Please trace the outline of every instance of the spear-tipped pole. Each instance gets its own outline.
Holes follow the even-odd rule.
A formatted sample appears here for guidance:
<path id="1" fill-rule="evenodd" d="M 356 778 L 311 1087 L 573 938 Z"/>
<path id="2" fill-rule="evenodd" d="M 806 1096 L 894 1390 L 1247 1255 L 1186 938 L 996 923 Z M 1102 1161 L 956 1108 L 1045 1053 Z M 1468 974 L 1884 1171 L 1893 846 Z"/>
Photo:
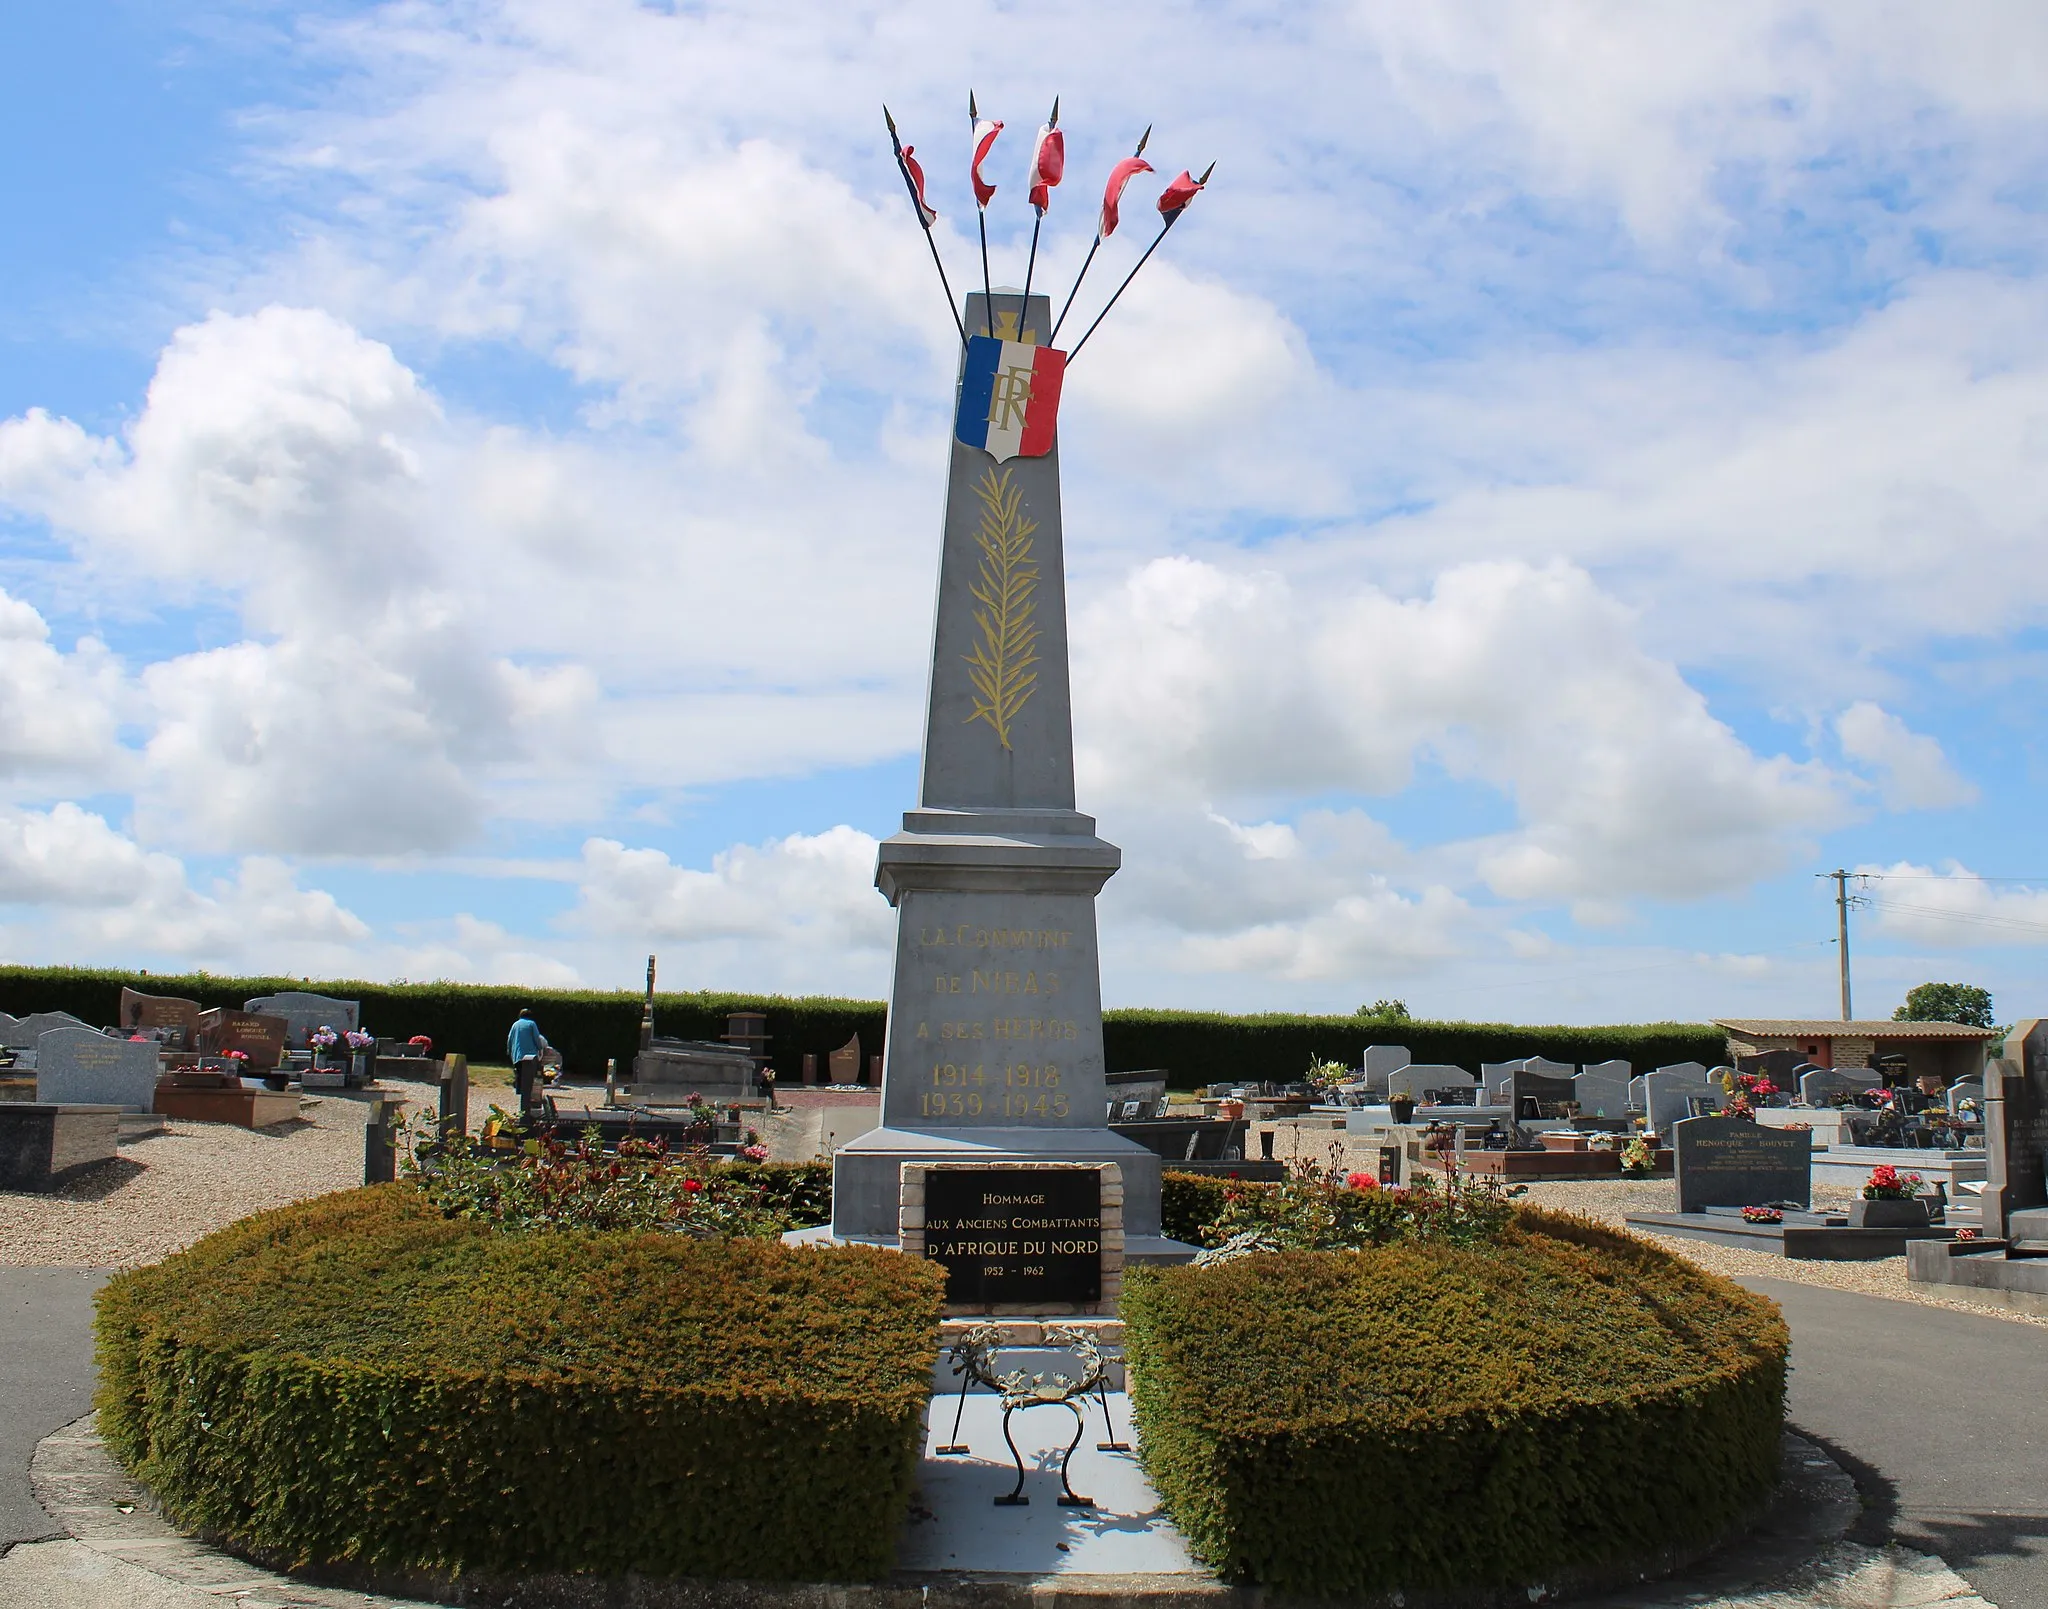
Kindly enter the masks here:
<path id="1" fill-rule="evenodd" d="M 1035 264 L 1035 256 L 1045 209 L 1034 207 L 1035 216 L 1033 232 L 1027 264 L 1027 273 L 1018 316 L 1018 340 L 1024 340 L 1029 298 Z M 1056 95 L 1047 124 L 1048 129 L 1057 129 L 1059 110 L 1059 100 Z M 1036 170 L 1036 161 L 1034 156 L 1034 174 Z"/>
<path id="2" fill-rule="evenodd" d="M 918 193 L 917 187 L 910 174 L 897 128 L 885 104 L 883 110 L 895 157 L 917 220 L 926 240 L 964 351 L 967 343 L 963 320 L 950 290 L 949 283 Z"/>
<path id="3" fill-rule="evenodd" d="M 1166 216 L 1159 233 L 1079 341 L 1068 355 L 1068 364 L 1072 363 L 1100 324 L 1186 209 L 1184 207 Z M 1197 182 L 1197 186 L 1205 186 L 1216 166 L 1213 161 Z"/>
<path id="4" fill-rule="evenodd" d="M 985 209 L 977 195 L 977 218 L 980 238 L 981 260 L 984 273 L 984 297 L 985 331 L 988 336 L 993 337 L 993 301 L 990 276 Z M 971 136 L 979 121 L 974 92 L 970 88 L 970 105 L 969 109 Z"/>
<path id="5" fill-rule="evenodd" d="M 1098 228 L 1093 242 L 1048 339 L 1048 345 L 1056 343 L 1058 334 L 1102 242 L 1101 219 L 1098 215 Z M 1148 126 L 1138 141 L 1133 154 L 1134 158 L 1141 157 L 1149 140 L 1152 125 Z"/>

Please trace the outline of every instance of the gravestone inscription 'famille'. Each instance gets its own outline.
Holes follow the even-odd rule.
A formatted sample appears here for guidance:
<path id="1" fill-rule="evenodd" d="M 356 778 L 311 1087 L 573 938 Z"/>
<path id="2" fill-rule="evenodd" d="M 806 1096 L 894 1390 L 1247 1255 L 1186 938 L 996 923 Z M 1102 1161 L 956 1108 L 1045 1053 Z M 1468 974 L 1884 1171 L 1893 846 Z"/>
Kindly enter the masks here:
<path id="1" fill-rule="evenodd" d="M 833 1234 L 846 1238 L 896 1240 L 900 1169 L 912 1161 L 1064 1161 L 1121 1165 L 1130 1255 L 1183 1257 L 1192 1250 L 1160 1238 L 1160 1158 L 1107 1128 L 1095 897 L 1122 859 L 1075 804 L 1058 446 L 1049 428 L 1037 433 L 1009 415 L 1044 403 L 1033 387 L 1042 362 L 969 388 L 987 340 L 977 335 L 964 355 L 961 418 L 951 449 L 919 803 L 880 849 L 876 885 L 897 911 L 898 928 L 882 1079 L 882 1125 L 842 1146 L 835 1157 Z M 1031 358 L 1052 326 L 1049 298 L 969 295 L 964 324 Z"/>
<path id="2" fill-rule="evenodd" d="M 1790 1201 L 1805 1208 L 1811 1201 L 1811 1136 L 1803 1131 L 1768 1128 L 1746 1120 L 1715 1117 L 1698 1117 L 1679 1120 L 1670 1129 L 1679 1212 L 1698 1212 L 1709 1206 L 1775 1205 Z"/>

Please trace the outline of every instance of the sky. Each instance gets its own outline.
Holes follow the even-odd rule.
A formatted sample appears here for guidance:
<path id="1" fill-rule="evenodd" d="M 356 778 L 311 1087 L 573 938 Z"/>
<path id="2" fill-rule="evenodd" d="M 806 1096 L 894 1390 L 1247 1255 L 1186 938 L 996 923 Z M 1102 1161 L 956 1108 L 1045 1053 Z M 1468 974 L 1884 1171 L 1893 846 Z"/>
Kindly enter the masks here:
<path id="1" fill-rule="evenodd" d="M 874 855 L 915 797 L 957 335 L 887 147 L 885 100 L 924 164 L 954 287 L 979 280 L 965 102 L 1004 119 L 988 218 L 994 283 L 1024 277 L 1030 133 L 1058 94 L 1070 165 L 1045 217 L 1034 281 L 1064 296 L 1092 240 L 1101 178 L 1148 124 L 1150 158 L 1075 305 L 1088 318 L 1150 241 L 1156 190 L 1184 166 L 1216 175 L 1070 372 L 1060 423 L 1080 803 L 1125 856 L 1098 904 L 1107 1005 L 1333 1012 L 1398 997 L 1418 1016 L 1552 1023 L 1838 1014 L 1833 868 L 1849 868 L 1856 1014 L 1885 1016 L 1921 980 L 1981 983 L 2006 1021 L 2047 1008 L 2048 862 L 2038 803 L 2048 768 L 2048 13 L 2037 4 L 1349 3 L 663 5 L 574 0 L 272 6 L 257 0 L 71 0 L 10 8 L 0 45 L 0 960 L 632 988 L 653 951 L 666 987 L 884 995 L 894 934 Z"/>

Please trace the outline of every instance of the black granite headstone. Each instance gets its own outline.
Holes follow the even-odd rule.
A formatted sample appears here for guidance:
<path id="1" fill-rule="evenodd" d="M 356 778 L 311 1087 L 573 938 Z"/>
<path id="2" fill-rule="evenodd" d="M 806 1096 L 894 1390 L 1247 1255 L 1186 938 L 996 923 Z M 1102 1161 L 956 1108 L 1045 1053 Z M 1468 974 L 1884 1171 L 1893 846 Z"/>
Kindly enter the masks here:
<path id="1" fill-rule="evenodd" d="M 1684 1119 L 1672 1125 L 1671 1136 L 1680 1213 L 1699 1212 L 1710 1206 L 1743 1206 L 1794 1202 L 1803 1207 L 1811 1203 L 1811 1131 L 1770 1128 L 1739 1119 L 1703 1116 Z"/>
<path id="2" fill-rule="evenodd" d="M 1987 1066 L 1985 1078 L 1985 1110 L 1987 1177 L 1982 1197 L 1982 1232 L 1989 1237 L 2006 1237 L 2009 1227 L 2007 1220 L 2011 1213 L 2048 1206 L 2048 1096 L 2048 1021 L 2033 1019 L 2020 1021 L 2008 1032 L 2001 1057 Z"/>
<path id="3" fill-rule="evenodd" d="M 925 1175 L 925 1255 L 946 1267 L 946 1301 L 957 1304 L 1044 1304 L 1050 1309 L 1099 1302 L 1102 1288 L 1102 1213 L 1100 1172 L 1093 1168 L 946 1168 L 931 1168 Z"/>

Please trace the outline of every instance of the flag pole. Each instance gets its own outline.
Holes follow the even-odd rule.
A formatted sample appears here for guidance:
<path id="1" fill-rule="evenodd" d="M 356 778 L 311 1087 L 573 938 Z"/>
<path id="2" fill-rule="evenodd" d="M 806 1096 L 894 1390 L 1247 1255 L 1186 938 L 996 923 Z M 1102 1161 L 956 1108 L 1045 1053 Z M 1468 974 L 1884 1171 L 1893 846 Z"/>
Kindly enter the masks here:
<path id="1" fill-rule="evenodd" d="M 1067 362 L 1071 364 L 1089 339 L 1171 229 L 1186 210 L 1184 206 L 1166 218 L 1159 233 L 1079 341 L 1068 355 Z M 1198 183 L 1205 186 L 1216 165 L 1212 162 Z"/>
<path id="2" fill-rule="evenodd" d="M 1059 332 L 1103 239 L 1099 218 L 1095 238 L 1058 317 L 1048 340 L 1048 345 L 1055 343 Z M 1134 157 L 1141 157 L 1148 142 L 1151 129 L 1149 125 L 1135 147 Z"/>
<path id="3" fill-rule="evenodd" d="M 964 351 L 968 344 L 963 321 L 951 293 L 948 280 L 914 183 L 908 170 L 897 128 L 885 104 L 883 110 L 897 164 L 913 206 L 913 213 L 919 223 L 941 281 L 943 290 Z"/>
<path id="4" fill-rule="evenodd" d="M 1027 262 L 1027 273 L 1018 316 L 1017 330 L 1019 342 L 1024 339 L 1028 309 L 1028 303 L 1035 264 L 1035 257 L 1045 209 L 1034 207 L 1035 217 L 1029 256 Z M 1056 130 L 1059 111 L 1059 100 L 1056 95 L 1048 121 L 1048 128 Z M 1034 175 L 1036 171 L 1036 161 L 1034 156 Z"/>
<path id="5" fill-rule="evenodd" d="M 986 231 L 985 207 L 981 204 L 977 193 L 977 217 L 980 238 L 981 260 L 984 273 L 984 297 L 985 331 L 988 336 L 993 337 L 993 305 Z M 979 122 L 974 92 L 970 89 L 970 123 L 971 131 Z"/>

